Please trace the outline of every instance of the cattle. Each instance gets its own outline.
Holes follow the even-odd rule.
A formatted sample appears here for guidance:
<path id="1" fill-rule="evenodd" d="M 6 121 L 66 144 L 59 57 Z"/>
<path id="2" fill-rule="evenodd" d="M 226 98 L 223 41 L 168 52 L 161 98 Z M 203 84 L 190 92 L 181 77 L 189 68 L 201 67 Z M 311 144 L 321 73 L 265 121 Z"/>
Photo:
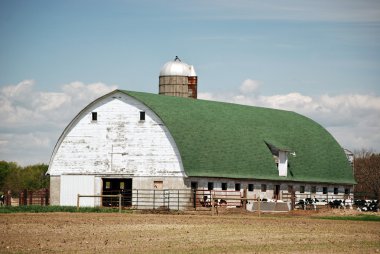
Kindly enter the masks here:
<path id="1" fill-rule="evenodd" d="M 0 197 L 0 206 L 4 206 L 5 199 L 5 195 L 2 194 Z"/>
<path id="2" fill-rule="evenodd" d="M 304 210 L 308 209 L 306 208 L 308 207 L 312 207 L 315 211 L 317 207 L 316 208 L 318 200 L 314 198 L 313 199 L 311 198 L 305 198 L 307 199 L 303 199 L 299 200 L 297 204 L 295 205 Z"/>
<path id="3" fill-rule="evenodd" d="M 358 211 L 362 211 L 367 212 L 365 211 L 378 212 L 379 210 L 379 200 L 356 200 L 355 199 L 354 204 L 357 208 Z"/>

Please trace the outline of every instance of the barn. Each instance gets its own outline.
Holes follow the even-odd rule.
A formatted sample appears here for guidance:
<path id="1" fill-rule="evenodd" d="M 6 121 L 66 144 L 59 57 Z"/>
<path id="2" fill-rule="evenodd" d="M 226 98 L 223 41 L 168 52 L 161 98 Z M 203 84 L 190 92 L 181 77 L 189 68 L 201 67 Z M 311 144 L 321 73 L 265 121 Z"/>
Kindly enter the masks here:
<path id="1" fill-rule="evenodd" d="M 282 200 L 284 193 L 295 193 L 313 195 L 349 195 L 355 183 L 352 169 L 344 151 L 331 134 L 315 121 L 294 112 L 197 99 L 197 78 L 193 67 L 182 62 L 177 58 L 163 66 L 160 75 L 159 94 L 154 94 L 121 90 L 116 90 L 97 99 L 84 108 L 69 124 L 60 137 L 53 151 L 48 171 L 50 178 L 50 197 L 52 205 L 76 205 L 78 195 L 102 195 L 111 191 L 133 195 L 131 190 L 199 190 L 242 191 L 248 197 Z M 93 206 L 100 205 L 98 199 L 87 199 L 83 205 Z M 134 205 L 130 202 L 124 205 Z"/>

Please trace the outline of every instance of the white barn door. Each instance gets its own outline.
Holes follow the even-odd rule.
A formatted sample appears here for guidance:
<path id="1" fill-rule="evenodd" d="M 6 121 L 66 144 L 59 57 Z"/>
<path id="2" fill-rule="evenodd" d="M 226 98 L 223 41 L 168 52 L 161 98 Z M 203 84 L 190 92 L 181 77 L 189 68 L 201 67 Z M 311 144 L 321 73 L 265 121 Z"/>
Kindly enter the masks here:
<path id="1" fill-rule="evenodd" d="M 95 176 L 73 175 L 61 175 L 60 202 L 62 206 L 77 206 L 77 194 L 84 195 L 95 195 Z M 94 198 L 80 198 L 80 206 L 94 207 L 96 199 Z"/>

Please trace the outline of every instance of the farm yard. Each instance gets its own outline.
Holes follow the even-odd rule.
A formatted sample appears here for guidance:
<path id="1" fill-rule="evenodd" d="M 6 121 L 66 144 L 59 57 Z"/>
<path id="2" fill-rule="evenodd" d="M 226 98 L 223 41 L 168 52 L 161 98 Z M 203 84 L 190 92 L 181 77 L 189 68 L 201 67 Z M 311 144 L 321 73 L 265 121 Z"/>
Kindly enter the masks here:
<path id="1" fill-rule="evenodd" d="M 188 212 L 179 214 L 141 213 L 22 213 L 0 214 L 0 228 L 1 236 L 0 243 L 1 253 L 71 253 L 75 252 L 88 253 L 236 253 L 380 253 L 380 223 L 376 221 L 329 220 L 317 218 L 319 216 L 332 216 L 337 218 L 343 215 L 350 217 L 358 217 L 359 212 L 353 211 L 328 211 L 324 212 L 302 211 L 296 211 L 289 213 L 263 214 L 259 217 L 257 213 L 239 212 L 224 210 L 217 216 L 212 216 L 208 213 L 196 212 Z"/>

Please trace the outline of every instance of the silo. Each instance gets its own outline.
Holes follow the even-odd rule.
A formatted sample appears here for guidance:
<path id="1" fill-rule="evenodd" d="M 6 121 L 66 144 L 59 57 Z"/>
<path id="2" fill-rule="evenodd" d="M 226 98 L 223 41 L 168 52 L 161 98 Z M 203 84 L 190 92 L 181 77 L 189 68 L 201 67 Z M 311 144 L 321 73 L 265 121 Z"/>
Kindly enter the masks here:
<path id="1" fill-rule="evenodd" d="M 183 62 L 176 56 L 174 60 L 166 63 L 162 68 L 160 72 L 159 81 L 159 94 L 173 96 L 193 98 L 197 99 L 197 77 L 193 66 L 187 64 Z"/>

